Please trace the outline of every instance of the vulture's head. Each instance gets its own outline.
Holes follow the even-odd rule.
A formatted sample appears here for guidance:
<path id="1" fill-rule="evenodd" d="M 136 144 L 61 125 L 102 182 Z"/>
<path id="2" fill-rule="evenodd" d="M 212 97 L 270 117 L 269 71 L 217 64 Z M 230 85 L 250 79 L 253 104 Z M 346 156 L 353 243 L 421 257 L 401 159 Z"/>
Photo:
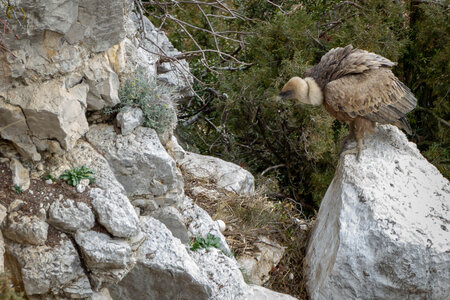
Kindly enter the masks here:
<path id="1" fill-rule="evenodd" d="M 321 105 L 323 101 L 323 95 L 321 90 L 313 78 L 309 77 L 303 79 L 299 77 L 293 77 L 285 84 L 278 96 L 278 100 L 296 99 L 302 103 L 314 105 Z"/>

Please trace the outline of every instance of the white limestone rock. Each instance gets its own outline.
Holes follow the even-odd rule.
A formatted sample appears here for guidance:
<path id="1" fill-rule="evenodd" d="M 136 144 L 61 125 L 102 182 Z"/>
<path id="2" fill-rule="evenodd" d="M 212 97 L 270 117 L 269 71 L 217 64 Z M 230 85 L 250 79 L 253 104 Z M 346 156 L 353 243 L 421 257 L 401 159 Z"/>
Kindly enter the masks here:
<path id="1" fill-rule="evenodd" d="M 37 84 L 14 89 L 8 92 L 7 97 L 13 105 L 20 106 L 24 114 L 29 130 L 34 137 L 40 139 L 56 139 L 65 150 L 71 149 L 79 138 L 88 130 L 88 124 L 85 115 L 85 111 L 84 107 L 86 102 L 87 86 L 83 84 L 80 84 L 68 89 L 62 80 L 56 79 L 41 84 Z"/>
<path id="2" fill-rule="evenodd" d="M 254 178 L 251 173 L 242 168 L 237 165 L 230 162 L 227 162 L 216 157 L 206 156 L 190 152 L 187 152 L 184 158 L 178 161 L 184 175 L 192 177 L 199 180 L 211 180 L 216 183 L 217 187 L 243 195 L 248 195 L 254 193 Z"/>
<path id="3" fill-rule="evenodd" d="M 150 216 L 145 216 L 141 218 L 141 226 L 142 230 L 146 236 L 146 240 L 137 251 L 138 260 L 136 265 L 128 274 L 124 279 L 117 284 L 109 287 L 110 292 L 113 299 L 129 300 L 142 299 L 156 300 L 163 299 L 193 299 L 200 300 L 205 299 L 210 299 L 211 290 L 206 279 L 202 275 L 198 267 L 192 258 L 188 254 L 184 246 L 178 239 L 174 238 L 169 230 L 160 222 Z"/>
<path id="4" fill-rule="evenodd" d="M 76 298 L 89 297 L 92 293 L 88 279 L 82 267 L 76 250 L 71 242 L 65 235 L 58 246 L 53 247 L 45 246 L 28 246 L 10 242 L 6 244 L 6 249 L 9 255 L 14 259 L 10 261 L 12 266 L 21 276 L 27 296 L 40 295 L 48 295 L 59 296 L 58 299 L 62 296 L 69 294 Z"/>
<path id="5" fill-rule="evenodd" d="M 150 215 L 164 224 L 171 232 L 173 236 L 179 239 L 184 244 L 188 244 L 189 240 L 189 234 L 187 229 L 184 223 L 183 215 L 174 207 L 168 206 L 169 207 L 164 207 L 155 211 Z"/>
<path id="6" fill-rule="evenodd" d="M 0 230 L 0 273 L 2 273 L 5 271 L 4 266 L 4 261 L 5 247 L 5 243 L 2 234 Z M 2 205 L 0 203 L 0 224 L 2 224 L 4 219 L 5 218 L 7 213 L 7 209 Z"/>
<path id="7" fill-rule="evenodd" d="M 13 185 L 19 187 L 24 191 L 28 190 L 30 186 L 30 178 L 28 169 L 27 169 L 21 164 L 19 160 L 13 158 L 10 162 L 10 168 L 12 172 Z"/>
<path id="8" fill-rule="evenodd" d="M 123 135 L 127 135 L 131 133 L 135 128 L 143 124 L 143 119 L 144 121 L 142 109 L 138 108 L 129 108 L 127 109 L 122 111 L 118 113 L 116 117 L 118 125 L 121 129 L 122 136 Z"/>
<path id="9" fill-rule="evenodd" d="M 120 102 L 118 95 L 118 92 L 120 84 L 118 75 L 113 70 L 107 57 L 103 53 L 94 56 L 88 61 L 84 71 L 84 76 L 87 80 L 87 84 L 89 85 L 89 91 L 87 95 L 87 102 L 88 110 L 99 110 L 108 107 L 112 107 Z"/>
<path id="10" fill-rule="evenodd" d="M 10 212 L 6 218 L 3 224 L 2 231 L 5 237 L 15 242 L 28 244 L 35 245 L 44 245 L 47 239 L 49 225 L 45 221 L 45 215 L 43 220 L 36 216 L 29 216 L 20 214 L 20 212 Z"/>
<path id="11" fill-rule="evenodd" d="M 139 234 L 139 221 L 135 211 L 129 200 L 125 195 L 109 190 L 103 190 L 98 188 L 94 188 L 89 191 L 89 194 L 92 199 L 92 205 L 98 216 L 98 221 L 113 235 L 117 237 L 129 238 Z"/>
<path id="12" fill-rule="evenodd" d="M 188 229 L 188 232 L 191 237 L 199 236 L 205 238 L 209 234 L 219 237 L 221 249 L 226 253 L 231 253 L 230 249 L 227 243 L 225 238 L 221 232 L 219 227 L 217 223 L 213 220 L 209 214 L 193 202 L 189 197 L 185 196 L 183 201 L 179 208 L 182 214 L 185 224 Z"/>
<path id="13" fill-rule="evenodd" d="M 276 292 L 258 285 L 249 285 L 247 290 L 246 299 L 251 300 L 294 300 L 297 299 L 289 295 Z"/>
<path id="14" fill-rule="evenodd" d="M 264 236 L 260 236 L 259 241 L 255 243 L 257 250 L 250 254 L 245 253 L 237 259 L 238 264 L 248 280 L 250 282 L 254 284 L 261 285 L 269 280 L 269 274 L 275 266 L 277 266 L 284 254 L 285 248 L 276 242 Z"/>
<path id="15" fill-rule="evenodd" d="M 360 162 L 356 162 L 354 154 L 341 158 L 333 180 L 322 202 L 308 248 L 306 258 L 307 288 L 312 299 L 447 299 L 450 294 L 450 183 L 420 153 L 415 144 L 408 142 L 404 134 L 392 126 L 379 126 L 376 134 L 366 139 Z"/>
<path id="16" fill-rule="evenodd" d="M 87 231 L 91 229 L 94 225 L 95 219 L 94 215 L 88 205 L 84 203 L 80 202 L 76 202 L 70 199 L 62 200 L 63 201 L 58 200 L 52 203 L 49 210 L 49 217 L 48 222 L 54 226 L 64 231 L 75 232 L 79 230 L 83 231 Z"/>
<path id="17" fill-rule="evenodd" d="M 97 269 L 119 269 L 124 268 L 133 263 L 132 252 L 130 247 L 126 241 L 122 240 L 112 239 L 108 235 L 94 231 L 89 231 L 87 232 L 77 232 L 75 239 L 82 251 L 88 267 L 92 270 Z"/>
<path id="18" fill-rule="evenodd" d="M 82 140 L 79 140 L 73 149 L 67 153 L 62 157 L 56 156 L 52 158 L 50 170 L 55 177 L 59 177 L 65 170 L 70 169 L 74 167 L 87 166 L 91 169 L 96 171 L 95 176 L 97 186 L 102 189 L 107 190 L 114 191 L 119 194 L 120 193 L 124 194 L 125 190 L 121 184 L 117 181 L 116 177 L 107 160 L 88 143 Z"/>
<path id="19" fill-rule="evenodd" d="M 28 134 L 28 128 L 25 117 L 20 107 L 12 105 L 7 103 L 2 99 L 0 102 L 0 137 L 4 139 L 12 141 L 19 152 L 23 157 L 31 159 L 35 161 L 39 161 L 41 159 L 41 155 L 37 151 L 36 147 Z"/>
<path id="20" fill-rule="evenodd" d="M 92 125 L 86 136 L 88 140 L 99 152 L 104 153 L 104 157 L 108 160 L 117 178 L 126 190 L 128 195 L 144 195 L 148 194 L 154 197 L 158 204 L 164 206 L 171 205 L 179 201 L 179 196 L 182 192 L 183 183 L 181 175 L 178 173 L 175 162 L 168 154 L 160 142 L 156 132 L 152 129 L 144 127 L 138 127 L 133 133 L 126 136 L 117 135 L 112 126 L 103 124 L 104 125 Z"/>

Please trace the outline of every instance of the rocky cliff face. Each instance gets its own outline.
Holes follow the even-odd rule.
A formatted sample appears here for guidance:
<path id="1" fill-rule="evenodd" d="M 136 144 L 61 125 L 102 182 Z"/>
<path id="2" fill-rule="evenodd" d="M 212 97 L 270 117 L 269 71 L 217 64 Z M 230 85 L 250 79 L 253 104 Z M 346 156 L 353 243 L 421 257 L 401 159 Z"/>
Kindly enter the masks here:
<path id="1" fill-rule="evenodd" d="M 233 164 L 185 152 L 178 146 L 170 131 L 162 134 L 142 125 L 142 112 L 136 109 L 122 112 L 117 117 L 118 128 L 110 124 L 102 124 L 101 110 L 119 104 L 118 91 L 121 83 L 139 68 L 143 70 L 146 76 L 175 87 L 177 92 L 172 102 L 188 96 L 191 78 L 182 70 L 189 67 L 185 61 L 178 62 L 178 67 L 168 63 L 159 63 L 159 54 L 170 56 L 178 54 L 162 32 L 158 31 L 147 19 L 141 20 L 133 11 L 133 2 L 126 0 L 48 0 L 44 1 L 24 0 L 13 3 L 26 12 L 26 19 L 10 19 L 11 32 L 4 35 L 5 50 L 0 54 L 3 70 L 0 91 L 0 181 L 0 221 L 5 239 L 0 239 L 0 255 L 5 251 L 7 269 L 31 299 L 294 299 L 289 296 L 246 284 L 235 259 L 228 256 L 230 250 L 216 222 L 184 194 L 183 177 L 179 167 L 196 176 L 213 176 L 220 187 L 232 192 L 246 194 L 254 192 L 254 180 L 250 173 Z M 56 181 L 49 176 L 45 182 L 42 178 L 48 173 L 58 178 L 64 171 L 84 165 L 96 171 L 95 187 L 83 179 L 75 188 Z M 191 251 L 187 244 L 190 238 L 212 234 L 220 240 L 219 249 Z"/>
<path id="2" fill-rule="evenodd" d="M 341 158 L 334 178 L 321 204 L 306 256 L 306 274 L 308 278 L 307 287 L 312 299 L 448 299 L 450 291 L 450 183 L 420 154 L 415 144 L 408 142 L 404 134 L 395 127 L 389 126 L 379 126 L 377 133 L 365 141 L 365 147 L 359 163 L 351 154 Z"/>

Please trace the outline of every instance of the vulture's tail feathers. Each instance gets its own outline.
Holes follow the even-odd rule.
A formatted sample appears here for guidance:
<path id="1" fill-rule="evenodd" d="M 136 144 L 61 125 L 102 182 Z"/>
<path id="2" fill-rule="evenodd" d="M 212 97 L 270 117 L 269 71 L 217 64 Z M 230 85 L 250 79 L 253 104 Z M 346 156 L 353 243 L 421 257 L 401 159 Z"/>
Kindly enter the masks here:
<path id="1" fill-rule="evenodd" d="M 404 129 L 410 136 L 412 133 L 412 129 L 410 125 L 405 117 L 402 117 L 397 121 L 395 125 L 402 129 Z"/>

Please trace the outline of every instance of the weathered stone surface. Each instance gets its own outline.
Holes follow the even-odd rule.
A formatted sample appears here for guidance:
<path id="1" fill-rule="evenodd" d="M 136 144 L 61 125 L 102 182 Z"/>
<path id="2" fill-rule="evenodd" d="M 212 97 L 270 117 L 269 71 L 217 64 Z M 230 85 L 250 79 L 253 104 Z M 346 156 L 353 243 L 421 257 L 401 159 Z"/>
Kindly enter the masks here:
<path id="1" fill-rule="evenodd" d="M 366 139 L 360 162 L 356 162 L 354 154 L 341 158 L 333 180 L 321 204 L 316 223 L 307 251 L 306 262 L 307 287 L 312 299 L 446 299 L 450 293 L 450 233 L 449 222 L 450 184 L 437 169 L 426 161 L 417 149 L 416 145 L 408 142 L 404 134 L 392 126 L 379 126 L 376 134 Z"/>
<path id="2" fill-rule="evenodd" d="M 246 195 L 254 193 L 254 177 L 247 171 L 237 165 L 230 162 L 227 162 L 215 157 L 201 155 L 195 153 L 187 152 L 184 158 L 178 161 L 184 175 L 200 180 L 212 181 L 216 183 L 217 187 L 240 194 Z"/>
<path id="3" fill-rule="evenodd" d="M 61 80 L 52 80 L 40 85 L 35 85 L 14 89 L 7 94 L 12 104 L 16 105 L 20 105 L 24 114 L 32 136 L 41 139 L 55 139 L 61 144 L 64 149 L 71 149 L 75 143 L 88 129 L 84 108 L 86 101 L 87 88 L 83 83 L 67 90 Z"/>
<path id="4" fill-rule="evenodd" d="M 184 246 L 178 239 L 174 238 L 169 230 L 160 222 L 150 216 L 145 216 L 141 218 L 141 226 L 142 230 L 146 236 L 146 239 L 139 249 L 137 254 L 138 260 L 137 264 L 119 284 L 110 286 L 109 289 L 111 294 L 114 299 L 130 300 L 139 299 L 157 300 L 172 299 L 210 299 L 210 289 L 205 278 L 203 278 L 198 267 L 188 254 Z"/>
<path id="5" fill-rule="evenodd" d="M 205 237 L 209 234 L 213 235 L 220 238 L 221 249 L 227 253 L 231 253 L 228 245 L 216 222 L 212 220 L 211 216 L 205 211 L 193 202 L 190 198 L 186 196 L 180 206 L 180 210 L 189 233 L 191 237 L 202 236 L 200 237 Z"/>
<path id="6" fill-rule="evenodd" d="M 108 160 L 117 178 L 121 183 L 129 195 L 140 195 L 149 194 L 157 198 L 154 200 L 162 200 L 157 204 L 164 205 L 175 204 L 178 199 L 178 194 L 181 193 L 183 184 L 182 179 L 177 170 L 175 162 L 168 154 L 161 144 L 156 133 L 153 129 L 142 127 L 137 128 L 133 133 L 126 136 L 116 134 L 113 127 L 108 125 L 92 125 L 87 135 L 88 140 L 99 152 L 104 153 L 104 157 Z"/>
<path id="7" fill-rule="evenodd" d="M 186 155 L 186 151 L 179 145 L 177 138 L 173 135 L 172 134 L 170 141 L 165 145 L 168 152 L 176 161 L 182 160 L 185 156 Z"/>
<path id="8" fill-rule="evenodd" d="M 97 188 L 89 190 L 89 194 L 92 199 L 92 205 L 97 213 L 99 223 L 103 225 L 111 234 L 117 237 L 121 237 L 128 238 L 136 235 L 139 231 L 139 221 L 135 211 L 128 198 L 123 194 L 108 190 L 104 190 Z"/>
<path id="9" fill-rule="evenodd" d="M 256 300 L 270 300 L 274 299 L 287 300 L 294 300 L 295 298 L 284 294 L 278 293 L 262 287 L 250 286 L 246 284 L 240 271 L 238 266 L 234 260 L 226 256 L 219 250 L 215 248 L 211 248 L 208 250 L 203 249 L 191 253 L 191 254 L 201 271 L 208 280 L 208 284 L 212 289 L 212 294 L 210 299 L 221 300 L 235 299 Z"/>
<path id="10" fill-rule="evenodd" d="M 4 271 L 4 261 L 5 247 L 5 243 L 2 234 L 0 230 L 0 273 L 3 273 Z M 7 213 L 7 209 L 2 205 L 0 203 L 0 224 L 2 224 L 4 219 L 5 218 Z"/>
<path id="11" fill-rule="evenodd" d="M 28 169 L 27 169 L 21 164 L 19 160 L 13 158 L 10 162 L 10 168 L 12 172 L 13 185 L 19 187 L 24 191 L 28 189 L 30 185 L 30 178 Z"/>
<path id="12" fill-rule="evenodd" d="M 83 232 L 79 231 L 75 236 L 75 240 L 82 250 L 87 266 L 90 270 L 95 270 L 102 269 L 106 270 L 111 269 L 121 269 L 129 267 L 133 263 L 132 252 L 130 247 L 126 241 L 113 239 L 105 234 L 93 231 Z"/>
<path id="13" fill-rule="evenodd" d="M 87 65 L 84 71 L 84 75 L 87 80 L 87 84 L 89 85 L 89 91 L 87 95 L 87 104 L 89 110 L 99 110 L 108 107 L 114 106 L 120 102 L 118 95 L 118 92 L 120 84 L 118 76 L 112 69 L 106 55 L 102 54 L 98 54 L 91 58 L 87 63 Z"/>
<path id="14" fill-rule="evenodd" d="M 125 36 L 125 27 L 124 29 L 126 15 L 124 14 L 129 8 L 129 2 L 124 0 L 114 0 L 110 1 L 98 0 L 79 0 L 78 13 L 77 22 L 72 23 L 72 26 L 66 35 L 67 39 L 72 43 L 82 41 L 85 46 L 95 52 L 105 51 L 112 46 L 120 42 Z"/>
<path id="15" fill-rule="evenodd" d="M 189 235 L 182 216 L 180 212 L 174 207 L 164 207 L 151 214 L 151 216 L 163 223 L 171 232 L 173 236 L 179 239 L 182 243 L 187 244 L 189 241 Z"/>
<path id="16" fill-rule="evenodd" d="M 6 245 L 6 249 L 9 255 L 14 258 L 12 266 L 18 269 L 23 282 L 26 293 L 29 296 L 43 294 L 51 294 L 61 296 L 67 294 L 74 296 L 74 298 L 89 297 L 92 293 L 87 277 L 82 267 L 76 250 L 68 238 L 63 236 L 61 243 L 55 247 L 43 246 L 27 246 L 10 242 Z"/>
<path id="17" fill-rule="evenodd" d="M 266 288 L 256 285 L 249 285 L 248 288 L 246 295 L 246 299 L 251 300 L 293 300 L 298 299 L 289 295 L 276 292 Z"/>
<path id="18" fill-rule="evenodd" d="M 31 159 L 37 161 L 41 159 L 41 157 L 31 139 L 28 134 L 28 128 L 25 117 L 22 111 L 19 107 L 6 103 L 5 100 L 0 100 L 0 137 L 4 139 L 12 141 L 17 149 L 23 157 Z"/>
<path id="19" fill-rule="evenodd" d="M 115 191 L 117 193 L 125 193 L 125 189 L 123 187 L 117 180 L 113 172 L 106 159 L 100 154 L 88 143 L 82 140 L 79 140 L 73 149 L 62 157 L 56 156 L 52 158 L 51 163 L 50 170 L 55 177 L 59 177 L 65 170 L 84 165 L 96 171 L 95 176 L 97 186 L 105 190 Z"/>
<path id="20" fill-rule="evenodd" d="M 48 222 L 55 226 L 59 228 L 64 231 L 75 232 L 79 230 L 84 231 L 90 230 L 94 226 L 95 220 L 94 215 L 88 205 L 84 203 L 80 202 L 76 202 L 70 199 L 60 201 L 58 200 L 52 203 L 49 210 L 49 217 Z"/>
<path id="21" fill-rule="evenodd" d="M 116 117 L 118 124 L 118 125 L 121 129 L 122 136 L 123 135 L 127 135 L 131 133 L 135 128 L 141 125 L 142 125 L 144 119 L 143 118 L 143 113 L 141 109 L 139 108 L 129 108 L 118 113 Z"/>
<path id="22" fill-rule="evenodd" d="M 30 216 L 22 215 L 18 212 L 11 212 L 7 217 L 2 229 L 4 236 L 11 240 L 19 243 L 23 243 L 35 245 L 44 245 L 47 239 L 48 229 L 49 225 L 43 220 L 35 216 Z"/>
<path id="23" fill-rule="evenodd" d="M 252 255 L 246 254 L 240 255 L 237 261 L 243 272 L 251 283 L 261 285 L 265 283 L 270 278 L 269 274 L 275 266 L 277 266 L 283 255 L 285 250 L 282 246 L 266 237 L 260 236 L 258 242 L 254 243 L 257 249 Z"/>

